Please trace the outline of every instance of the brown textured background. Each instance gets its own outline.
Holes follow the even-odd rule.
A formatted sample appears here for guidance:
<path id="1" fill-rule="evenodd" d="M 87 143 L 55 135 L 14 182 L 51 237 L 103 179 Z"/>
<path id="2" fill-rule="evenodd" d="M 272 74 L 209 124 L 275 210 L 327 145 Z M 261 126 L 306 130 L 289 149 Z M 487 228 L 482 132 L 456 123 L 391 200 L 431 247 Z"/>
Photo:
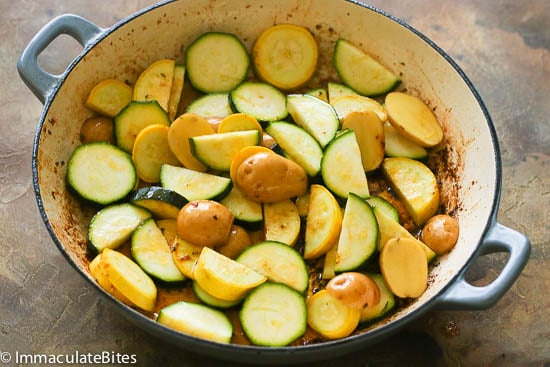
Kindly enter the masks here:
<path id="1" fill-rule="evenodd" d="M 498 221 L 529 236 L 533 247 L 530 261 L 520 278 L 498 304 L 489 310 L 473 312 L 430 312 L 394 337 L 366 350 L 338 359 L 315 364 L 326 366 L 550 366 L 550 241 L 549 220 L 550 208 L 550 2 L 546 0 L 493 0 L 484 2 L 475 0 L 372 0 L 370 4 L 406 21 L 430 38 L 453 57 L 477 87 L 493 119 L 501 145 L 503 164 L 503 189 Z M 139 365 L 172 366 L 232 366 L 236 364 L 218 362 L 165 344 L 125 321 L 70 267 L 49 238 L 36 207 L 31 180 L 31 155 L 33 136 L 43 107 L 20 80 L 15 67 L 18 56 L 31 37 L 54 16 L 69 12 L 81 15 L 102 27 L 108 27 L 139 9 L 154 3 L 146 0 L 109 1 L 105 0 L 23 0 L 16 2 L 0 0 L 0 344 L 0 352 L 41 353 L 93 353 L 109 351 L 136 355 Z M 41 65 L 52 72 L 61 72 L 80 49 L 74 40 L 60 36 L 39 58 Z M 505 256 L 491 255 L 476 260 L 469 273 L 469 279 L 476 284 L 484 284 L 493 279 L 505 262 Z"/>

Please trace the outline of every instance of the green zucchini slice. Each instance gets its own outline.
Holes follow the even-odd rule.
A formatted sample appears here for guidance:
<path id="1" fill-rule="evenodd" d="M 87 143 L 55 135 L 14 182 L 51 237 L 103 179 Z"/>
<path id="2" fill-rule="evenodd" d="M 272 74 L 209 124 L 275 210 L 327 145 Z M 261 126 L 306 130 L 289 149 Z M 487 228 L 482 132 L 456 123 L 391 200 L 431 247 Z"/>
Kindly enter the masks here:
<path id="1" fill-rule="evenodd" d="M 399 77 L 368 54 L 347 40 L 342 39 L 338 39 L 336 43 L 333 58 L 333 63 L 340 78 L 345 84 L 360 94 L 367 96 L 375 96 L 384 94 L 394 89 L 401 81 Z"/>
<path id="2" fill-rule="evenodd" d="M 336 273 L 355 270 L 366 262 L 377 250 L 379 237 L 377 221 L 372 209 L 368 203 L 360 197 L 350 192 L 348 197 L 344 211 L 342 222 L 342 227 L 337 246 L 337 260 L 335 268 Z"/>
<path id="3" fill-rule="evenodd" d="M 194 113 L 203 117 L 217 117 L 222 118 L 228 116 L 233 113 L 233 111 L 229 103 L 229 93 L 211 93 L 198 98 L 189 104 L 186 108 L 185 113 Z"/>
<path id="4" fill-rule="evenodd" d="M 116 249 L 130 239 L 134 230 L 145 220 L 151 217 L 151 213 L 147 210 L 141 207 L 129 203 L 113 204 L 98 211 L 92 218 L 88 230 L 88 242 L 87 246 L 89 251 L 92 255 L 102 252 L 105 248 Z"/>
<path id="5" fill-rule="evenodd" d="M 131 240 L 131 252 L 132 256 L 138 265 L 147 273 L 153 277 L 167 283 L 180 282 L 186 279 L 174 263 L 170 247 L 163 233 L 153 218 L 146 219 L 133 233 Z"/>
<path id="6" fill-rule="evenodd" d="M 263 346 L 270 346 L 275 347 L 288 345 L 300 337 L 305 333 L 307 325 L 307 309 L 304 297 L 297 291 L 281 283 L 276 283 L 266 282 L 253 290 L 245 299 L 239 315 L 243 330 L 253 344 Z"/>
<path id="7" fill-rule="evenodd" d="M 285 284 L 303 294 L 307 289 L 309 285 L 309 276 L 306 264 L 300 253 L 292 247 L 284 243 L 275 241 L 264 241 L 251 246 L 246 249 L 239 256 L 236 261 L 251 268 L 261 274 L 265 276 L 271 281 Z"/>
<path id="8" fill-rule="evenodd" d="M 346 198 L 350 192 L 364 198 L 370 197 L 367 178 L 362 163 L 360 150 L 353 130 L 345 130 L 338 135 L 326 148 L 321 164 L 321 174 L 325 184 L 333 193 L 342 198 Z"/>
<path id="9" fill-rule="evenodd" d="M 231 190 L 232 186 L 232 182 L 229 178 L 192 170 L 187 168 L 168 165 L 161 166 L 160 176 L 161 186 L 166 189 L 171 190 L 176 192 L 190 201 L 202 199 L 222 200 Z"/>
<path id="10" fill-rule="evenodd" d="M 113 145 L 103 142 L 94 142 L 77 146 L 71 155 L 67 164 L 67 175 L 66 177 L 68 186 L 81 197 L 90 202 L 101 205 L 107 205 L 124 199 L 134 188 L 138 179 L 135 166 L 130 155 Z"/>
<path id="11" fill-rule="evenodd" d="M 384 280 L 382 275 L 380 274 L 367 273 L 368 276 L 375 282 L 378 287 L 380 291 L 380 300 L 378 304 L 372 307 L 363 308 L 359 322 L 363 323 L 381 318 L 390 312 L 395 306 L 395 298 L 394 294 L 390 291 Z"/>
<path id="12" fill-rule="evenodd" d="M 159 124 L 169 126 L 171 122 L 168 114 L 159 104 L 155 99 L 150 101 L 132 101 L 118 114 L 114 118 L 114 131 L 116 144 L 126 152 L 131 153 L 137 136 L 141 130 L 147 126 L 154 124 Z"/>
<path id="13" fill-rule="evenodd" d="M 248 114 L 254 117 L 261 122 L 266 122 L 282 120 L 286 118 L 288 114 L 285 95 L 279 90 L 269 84 L 261 82 L 253 82 L 249 81 L 243 83 L 231 92 L 229 96 L 230 103 L 234 111 Z"/>
<path id="14" fill-rule="evenodd" d="M 323 148 L 334 138 L 340 126 L 340 122 L 334 108 L 328 103 L 316 97 L 306 94 L 292 94 L 287 96 L 287 108 L 289 113 L 297 124 L 302 127 L 316 139 Z"/>
<path id="15" fill-rule="evenodd" d="M 227 315 L 220 311 L 200 304 L 181 301 L 172 304 L 161 309 L 157 318 L 157 322 L 176 330 L 199 338 L 210 340 L 221 343 L 230 343 L 233 330 L 233 326 Z"/>
<path id="16" fill-rule="evenodd" d="M 186 51 L 185 58 L 185 63 L 189 80 L 192 86 L 196 89 L 205 93 L 229 92 L 243 82 L 247 77 L 250 64 L 250 58 L 246 48 L 240 39 L 233 34 L 218 32 L 206 32 L 193 41 Z"/>
<path id="17" fill-rule="evenodd" d="M 132 196 L 130 200 L 133 204 L 143 207 L 150 211 L 156 219 L 176 219 L 180 210 L 188 201 L 186 198 L 174 191 L 156 186 L 152 186 L 150 187 L 144 187 L 137 190 Z"/>

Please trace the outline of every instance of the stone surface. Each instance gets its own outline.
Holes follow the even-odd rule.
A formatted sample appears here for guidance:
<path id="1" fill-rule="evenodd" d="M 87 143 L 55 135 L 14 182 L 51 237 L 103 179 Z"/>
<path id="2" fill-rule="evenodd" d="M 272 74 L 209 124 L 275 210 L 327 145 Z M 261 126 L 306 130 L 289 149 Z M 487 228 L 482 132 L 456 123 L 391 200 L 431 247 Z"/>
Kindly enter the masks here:
<path id="1" fill-rule="evenodd" d="M 501 145 L 503 164 L 502 196 L 498 219 L 503 224 L 527 234 L 533 245 L 530 262 L 517 281 L 496 306 L 484 311 L 432 311 L 398 334 L 378 345 L 346 357 L 315 364 L 326 366 L 550 366 L 550 243 L 549 239 L 550 155 L 550 2 L 543 0 L 516 1 L 502 0 L 483 2 L 472 0 L 454 1 L 372 0 L 370 4 L 406 21 L 430 38 L 456 60 L 477 88 L 493 119 Z M 237 366 L 231 363 L 223 363 L 167 345 L 127 322 L 70 267 L 49 237 L 36 206 L 31 178 L 32 141 L 43 106 L 19 79 L 15 66 L 20 53 L 33 35 L 48 21 L 58 15 L 69 12 L 79 14 L 102 27 L 107 27 L 155 1 L 24 0 L 16 2 L 0 1 L 0 74 L 2 78 L 0 139 L 0 352 L 41 353 L 94 353 L 108 351 L 135 355 L 140 365 L 187 366 Z M 53 72 L 61 72 L 81 48 L 69 37 L 60 37 L 40 57 L 41 65 Z M 504 255 L 490 255 L 477 259 L 467 275 L 473 283 L 487 283 L 496 276 L 506 260 Z"/>

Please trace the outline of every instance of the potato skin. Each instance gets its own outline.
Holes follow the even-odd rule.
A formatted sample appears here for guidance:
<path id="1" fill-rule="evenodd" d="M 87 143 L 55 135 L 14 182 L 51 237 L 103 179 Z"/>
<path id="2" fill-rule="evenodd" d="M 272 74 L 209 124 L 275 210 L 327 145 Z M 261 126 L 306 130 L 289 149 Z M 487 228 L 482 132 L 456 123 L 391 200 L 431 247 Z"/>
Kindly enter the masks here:
<path id="1" fill-rule="evenodd" d="M 349 307 L 357 309 L 362 309 L 366 307 L 374 307 L 380 300 L 380 291 L 376 283 L 371 278 L 364 274 L 356 272 L 345 272 L 336 276 L 329 281 L 326 287 L 326 289 L 330 295 L 345 303 Z"/>
<path id="2" fill-rule="evenodd" d="M 182 239 L 199 246 L 203 246 L 212 247 L 224 245 L 228 241 L 233 223 L 234 217 L 231 211 L 221 204 L 215 201 L 209 200 L 196 200 L 188 203 L 182 208 L 178 214 L 177 221 L 177 230 L 178 234 Z"/>
<path id="3" fill-rule="evenodd" d="M 435 252 L 439 255 L 442 255 L 450 251 L 455 245 L 458 239 L 459 233 L 459 225 L 457 220 L 449 215 L 441 214 L 434 216 L 427 221 L 422 230 L 421 237 L 421 241 L 423 242 Z"/>
<path id="4" fill-rule="evenodd" d="M 228 241 L 223 245 L 216 248 L 218 252 L 232 259 L 236 259 L 246 248 L 252 245 L 252 241 L 247 231 L 243 228 L 234 224 L 231 229 Z"/>
<path id="5" fill-rule="evenodd" d="M 113 120 L 107 117 L 99 116 L 94 116 L 96 117 L 91 117 L 85 120 L 81 126 L 80 135 L 80 139 L 83 144 L 92 142 L 103 141 L 114 144 Z"/>
<path id="6" fill-rule="evenodd" d="M 235 184 L 242 193 L 250 199 L 258 202 L 267 203 L 277 202 L 305 194 L 307 190 L 308 180 L 307 174 L 303 168 L 298 164 L 275 153 L 259 152 L 245 159 L 240 165 L 237 170 Z"/>

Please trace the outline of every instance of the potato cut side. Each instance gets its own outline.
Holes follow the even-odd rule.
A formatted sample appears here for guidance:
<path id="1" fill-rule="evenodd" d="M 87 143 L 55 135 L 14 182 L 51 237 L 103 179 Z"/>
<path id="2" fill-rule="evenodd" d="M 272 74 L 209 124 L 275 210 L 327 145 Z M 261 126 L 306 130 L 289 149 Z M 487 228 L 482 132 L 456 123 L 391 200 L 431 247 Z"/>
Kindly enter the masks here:
<path id="1" fill-rule="evenodd" d="M 150 183 L 156 183 L 160 181 L 160 172 L 162 164 L 166 164 L 178 166 L 180 163 L 176 156 L 172 152 L 168 143 L 168 137 L 169 127 L 164 125 L 156 124 L 146 127 L 138 133 L 132 151 L 132 158 L 134 162 L 138 176 L 144 181 Z"/>
<path id="2" fill-rule="evenodd" d="M 440 196 L 436 178 L 433 172 L 423 163 L 409 158 L 385 158 L 382 164 L 382 171 L 399 198 L 403 203 L 416 225 L 421 226 L 431 217 L 437 212 L 440 202 Z"/>
<path id="3" fill-rule="evenodd" d="M 374 211 L 378 224 L 380 237 L 379 241 L 378 250 L 381 251 L 387 242 L 391 239 L 395 237 L 405 238 L 417 241 L 419 245 L 423 248 L 427 261 L 430 262 L 436 257 L 436 253 L 422 242 L 418 240 L 404 227 L 382 211 L 379 207 L 375 207 Z"/>
<path id="4" fill-rule="evenodd" d="M 296 205 L 289 199 L 273 203 L 264 203 L 263 206 L 264 230 L 265 234 L 265 239 L 268 240 L 281 242 L 291 246 L 295 244 L 298 238 L 300 231 L 301 222 Z"/>
<path id="5" fill-rule="evenodd" d="M 267 278 L 252 269 L 233 260 L 207 247 L 204 247 L 195 266 L 193 273 L 194 278 L 202 288 L 204 290 L 213 296 L 224 300 L 231 301 L 241 299 L 252 289 L 265 282 Z"/>
<path id="6" fill-rule="evenodd" d="M 432 147 L 440 143 L 443 137 L 443 131 L 431 109 L 419 98 L 402 92 L 392 92 L 387 95 L 385 99 L 385 107 L 388 114 L 389 120 L 394 128 L 413 142 L 424 147 Z"/>
<path id="7" fill-rule="evenodd" d="M 376 113 L 376 114 L 382 122 L 387 121 L 387 113 L 384 107 L 377 100 L 356 94 L 353 95 L 345 94 L 330 100 L 330 103 L 335 110 L 340 120 L 345 119 L 347 115 L 353 112 L 363 112 L 370 111 Z"/>
<path id="8" fill-rule="evenodd" d="M 316 68 L 318 56 L 318 47 L 314 37 L 306 28 L 291 24 L 280 24 L 270 27 L 264 30 L 255 41 L 252 52 L 255 69 L 258 73 L 259 77 L 278 88 L 285 90 L 293 90 L 305 84 L 312 76 Z"/>
<path id="9" fill-rule="evenodd" d="M 92 110 L 108 117 L 113 117 L 119 113 L 123 108 L 131 102 L 133 94 L 133 88 L 122 81 L 114 79 L 107 79 L 98 83 L 91 91 L 86 100 L 85 105 Z"/>
<path id="10" fill-rule="evenodd" d="M 206 119 L 196 114 L 191 113 L 187 113 L 180 116 L 171 123 L 168 135 L 168 143 L 173 153 L 185 167 L 200 172 L 204 172 L 208 169 L 207 166 L 200 162 L 192 153 L 189 141 L 189 138 L 202 135 L 214 134 L 215 132 Z"/>
<path id="11" fill-rule="evenodd" d="M 321 185 L 313 184 L 310 188 L 308 211 L 305 235 L 305 241 L 304 258 L 309 259 L 314 259 L 326 253 L 337 241 L 340 233 L 342 222 L 342 211 L 336 199 L 328 189 Z"/>
<path id="12" fill-rule="evenodd" d="M 172 85 L 174 77 L 175 61 L 171 59 L 163 59 L 151 63 L 139 76 L 135 84 L 133 96 L 133 100 L 142 101 L 156 100 L 163 109 L 168 113 L 168 106 L 171 94 Z"/>
<path id="13" fill-rule="evenodd" d="M 102 253 L 99 266 L 102 272 L 104 272 L 105 276 L 116 289 L 138 307 L 146 311 L 153 311 L 156 305 L 157 291 L 156 285 L 153 281 L 134 261 L 117 251 L 106 248 Z"/>
<path id="14" fill-rule="evenodd" d="M 421 296 L 427 288 L 428 278 L 428 264 L 422 247 L 415 241 L 405 238 L 393 238 L 385 244 L 380 255 L 379 262 L 382 274 L 387 285 L 390 289 L 397 297 L 406 298 L 417 298 Z"/>
<path id="15" fill-rule="evenodd" d="M 371 111 L 366 111 L 362 112 L 354 112 L 347 114 L 343 120 L 342 127 L 344 129 L 354 130 L 360 151 L 363 168 L 366 172 L 375 170 L 380 165 L 384 158 L 385 152 L 385 143 L 384 132 L 382 122 L 376 113 Z"/>
<path id="16" fill-rule="evenodd" d="M 353 332 L 358 325 L 361 315 L 361 310 L 349 307 L 345 304 L 329 294 L 327 290 L 323 289 L 312 296 L 307 300 L 308 320 L 308 325 L 314 330 L 328 339 L 336 339 L 348 336 Z"/>

